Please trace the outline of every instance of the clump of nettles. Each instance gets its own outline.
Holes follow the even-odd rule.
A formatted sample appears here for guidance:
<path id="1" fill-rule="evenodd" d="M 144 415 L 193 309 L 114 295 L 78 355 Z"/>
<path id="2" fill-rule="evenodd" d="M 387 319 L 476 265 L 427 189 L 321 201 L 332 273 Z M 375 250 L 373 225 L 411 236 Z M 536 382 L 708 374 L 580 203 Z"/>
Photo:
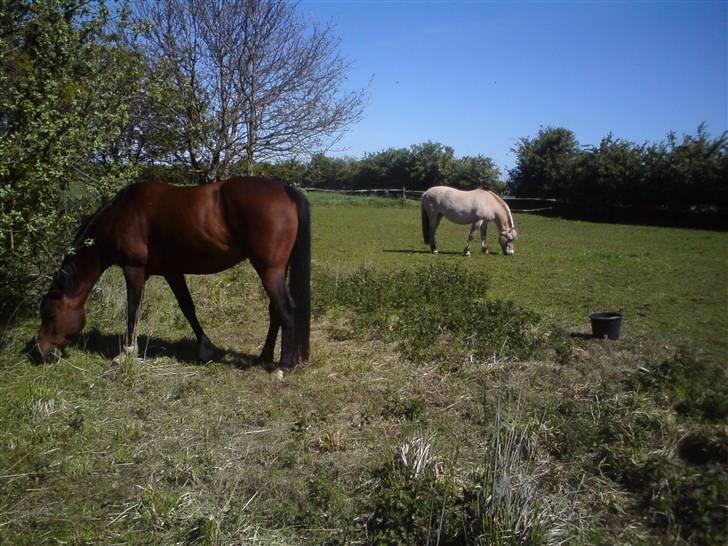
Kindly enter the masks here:
<path id="1" fill-rule="evenodd" d="M 357 332 L 365 332 L 388 340 L 401 342 L 403 351 L 413 360 L 425 360 L 437 355 L 444 347 L 447 353 L 459 352 L 478 358 L 490 358 L 494 354 L 523 358 L 531 356 L 544 345 L 546 334 L 540 316 L 509 301 L 487 299 L 489 276 L 469 271 L 457 264 L 437 264 L 426 268 L 386 272 L 364 267 L 350 274 L 340 276 L 325 272 L 318 276 L 313 310 L 320 315 L 334 308 L 343 308 L 351 311 L 351 327 Z"/>

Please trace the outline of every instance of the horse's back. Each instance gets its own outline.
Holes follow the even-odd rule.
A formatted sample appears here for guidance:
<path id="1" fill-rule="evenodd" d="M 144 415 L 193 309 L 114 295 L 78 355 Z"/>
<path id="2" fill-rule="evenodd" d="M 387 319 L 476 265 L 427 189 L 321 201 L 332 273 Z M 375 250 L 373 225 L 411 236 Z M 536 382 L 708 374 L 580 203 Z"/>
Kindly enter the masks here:
<path id="1" fill-rule="evenodd" d="M 451 221 L 462 224 L 470 223 L 489 218 L 491 211 L 488 205 L 490 197 L 486 191 L 481 189 L 469 190 L 461 190 L 446 186 L 434 186 L 426 191 L 422 197 L 422 206 L 433 212 L 441 214 Z"/>
<path id="2" fill-rule="evenodd" d="M 297 226 L 295 206 L 287 195 L 283 183 L 260 178 L 247 177 L 197 186 L 179 186 L 158 182 L 145 182 L 133 184 L 118 194 L 106 211 L 98 229 L 117 255 L 111 261 L 146 267 L 149 274 L 164 274 L 172 272 L 195 273 L 214 273 L 230 267 L 252 255 L 266 260 L 272 257 L 261 255 L 261 245 L 274 244 L 276 236 L 284 238 L 292 231 L 294 240 Z"/>

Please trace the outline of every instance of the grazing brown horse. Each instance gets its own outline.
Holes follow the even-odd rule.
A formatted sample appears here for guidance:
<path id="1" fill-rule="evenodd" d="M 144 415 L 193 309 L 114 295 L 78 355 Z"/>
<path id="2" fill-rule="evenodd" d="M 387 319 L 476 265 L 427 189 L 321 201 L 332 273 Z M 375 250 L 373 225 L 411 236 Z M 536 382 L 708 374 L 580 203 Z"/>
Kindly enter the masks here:
<path id="1" fill-rule="evenodd" d="M 88 294 L 104 271 L 114 264 L 123 269 L 127 291 L 127 323 L 126 351 L 136 353 L 135 328 L 145 282 L 150 275 L 161 275 L 166 279 L 198 340 L 200 358 L 207 361 L 212 355 L 212 346 L 198 321 L 184 275 L 217 273 L 248 258 L 261 280 L 269 299 L 270 324 L 260 358 L 264 362 L 272 362 L 278 331 L 282 329 L 280 366 L 291 367 L 309 356 L 311 243 L 309 202 L 301 192 L 279 181 L 255 177 L 242 177 L 195 187 L 182 187 L 153 182 L 138 183 L 125 188 L 80 227 L 73 245 L 74 251 L 65 256 L 41 305 L 41 324 L 36 343 L 43 359 L 59 358 L 70 337 L 81 332 L 85 321 L 84 307 Z"/>

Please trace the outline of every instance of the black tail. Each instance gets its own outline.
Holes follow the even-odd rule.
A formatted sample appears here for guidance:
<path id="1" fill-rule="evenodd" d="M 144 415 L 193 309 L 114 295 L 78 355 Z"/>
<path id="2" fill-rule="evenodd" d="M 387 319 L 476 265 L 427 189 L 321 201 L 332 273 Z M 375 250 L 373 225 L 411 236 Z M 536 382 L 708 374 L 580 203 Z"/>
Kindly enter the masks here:
<path id="1" fill-rule="evenodd" d="M 289 288 L 294 304 L 294 324 L 295 350 L 303 361 L 308 360 L 310 353 L 310 327 L 311 305 L 310 287 L 311 279 L 311 222 L 310 205 L 305 195 L 300 191 L 287 185 L 287 193 L 295 203 L 298 211 L 298 230 L 296 240 L 289 261 Z"/>
<path id="2" fill-rule="evenodd" d="M 430 225 L 429 216 L 425 210 L 425 206 L 421 204 L 422 231 L 423 235 L 424 243 L 426 244 L 430 244 Z"/>

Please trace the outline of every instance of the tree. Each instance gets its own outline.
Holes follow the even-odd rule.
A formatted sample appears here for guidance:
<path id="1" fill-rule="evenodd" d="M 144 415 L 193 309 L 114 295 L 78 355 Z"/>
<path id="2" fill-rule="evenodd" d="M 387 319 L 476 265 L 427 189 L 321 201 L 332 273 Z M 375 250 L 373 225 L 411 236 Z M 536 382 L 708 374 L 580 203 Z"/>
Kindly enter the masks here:
<path id="1" fill-rule="evenodd" d="M 464 189 L 468 189 L 483 188 L 493 190 L 500 193 L 504 190 L 503 184 L 500 179 L 500 172 L 492 159 L 479 154 L 478 156 L 467 156 L 456 160 L 451 185 Z"/>
<path id="2" fill-rule="evenodd" d="M 584 151 L 580 153 L 565 185 L 568 189 L 564 194 L 564 198 L 569 204 L 582 210 L 588 216 L 611 220 L 615 220 L 617 211 L 623 211 L 633 206 L 638 199 L 647 174 L 644 162 L 644 147 L 625 140 L 617 139 L 611 134 L 601 140 L 600 145 Z"/>
<path id="3" fill-rule="evenodd" d="M 389 189 L 405 187 L 413 188 L 413 183 L 410 176 L 411 153 L 405 148 L 389 148 L 382 151 L 368 154 L 360 161 L 354 177 L 354 186 L 362 188 L 385 188 Z"/>
<path id="4" fill-rule="evenodd" d="M 0 12 L 0 128 L 0 307 L 14 305 L 24 296 L 32 296 L 41 286 L 39 279 L 56 265 L 82 210 L 87 211 L 135 174 L 126 161 L 115 160 L 111 150 L 118 145 L 119 136 L 128 116 L 127 102 L 129 86 L 121 85 L 140 69 L 135 60 L 115 45 L 111 34 L 109 13 L 104 2 L 48 0 L 2 0 Z M 118 69 L 109 73 L 108 66 Z"/>
<path id="5" fill-rule="evenodd" d="M 433 186 L 445 184 L 450 179 L 455 167 L 454 151 L 452 147 L 429 141 L 424 143 L 414 145 L 410 147 L 410 161 L 409 174 L 410 182 L 407 186 L 417 189 L 425 190 Z"/>
<path id="6" fill-rule="evenodd" d="M 509 171 L 509 183 L 516 195 L 550 197 L 559 197 L 563 194 L 579 151 L 577 142 L 573 132 L 563 128 L 541 128 L 535 139 L 521 138 L 513 150 L 516 155 L 516 166 Z"/>
<path id="7" fill-rule="evenodd" d="M 303 182 L 308 187 L 333 188 L 345 188 L 351 186 L 353 176 L 354 162 L 351 158 L 334 158 L 328 157 L 323 154 L 316 154 L 310 159 Z"/>
<path id="8" fill-rule="evenodd" d="M 337 51 L 338 42 L 329 27 L 309 26 L 297 15 L 296 7 L 282 0 L 143 0 L 137 4 L 136 17 L 145 27 L 140 43 L 155 69 L 166 75 L 175 91 L 172 102 L 164 106 L 172 111 L 181 144 L 171 159 L 186 162 L 205 179 L 224 178 L 239 164 L 249 174 L 253 173 L 255 161 L 267 161 L 310 154 L 325 148 L 338 140 L 345 129 L 361 118 L 365 91 L 342 92 L 349 66 Z"/>

